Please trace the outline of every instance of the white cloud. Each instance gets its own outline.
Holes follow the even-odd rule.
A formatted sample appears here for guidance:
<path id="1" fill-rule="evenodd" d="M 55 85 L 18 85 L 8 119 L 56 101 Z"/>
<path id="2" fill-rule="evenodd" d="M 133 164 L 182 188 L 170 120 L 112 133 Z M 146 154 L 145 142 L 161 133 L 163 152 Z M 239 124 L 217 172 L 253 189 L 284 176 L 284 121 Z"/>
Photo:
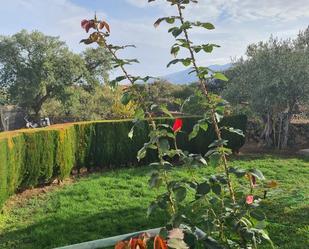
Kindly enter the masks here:
<path id="1" fill-rule="evenodd" d="M 236 20 L 242 21 L 247 20 L 254 20 L 266 18 L 274 19 L 283 21 L 294 20 L 303 17 L 309 17 L 309 0 L 299 0 L 295 1 L 285 0 L 218 0 L 199 0 L 199 4 L 192 4 L 188 9 L 188 13 L 191 17 L 200 18 L 216 19 L 220 18 L 223 13 L 229 18 L 235 21 Z M 168 4 L 165 0 L 158 0 L 153 3 L 150 3 L 146 0 L 125 0 L 129 3 L 137 7 L 153 7 L 153 5 L 159 5 L 165 12 L 169 13 L 171 9 L 167 8 Z"/>
<path id="2" fill-rule="evenodd" d="M 146 7 L 147 3 L 148 4 L 147 0 L 126 0 L 127 2 L 137 7 Z"/>
<path id="3" fill-rule="evenodd" d="M 83 46 L 78 43 L 85 35 L 80 26 L 81 19 L 90 18 L 95 14 L 92 11 L 78 6 L 72 3 L 68 0 L 16 0 L 10 1 L 0 0 L 1 9 L 0 10 L 1 34 L 14 34 L 22 29 L 33 30 L 38 30 L 46 34 L 56 36 L 60 36 L 61 39 L 66 41 L 70 47 L 77 51 L 81 50 Z M 106 16 L 102 13 L 97 13 L 101 16 Z"/>
<path id="4" fill-rule="evenodd" d="M 300 29 L 305 29 L 309 22 L 309 4 L 308 0 L 287 1 L 288 0 L 261 0 L 257 1 L 251 0 L 200 0 L 198 5 L 194 5 L 185 10 L 185 17 L 193 20 L 212 21 L 215 25 L 217 30 L 211 31 L 206 31 L 201 29 L 196 31 L 190 30 L 191 36 L 196 43 L 205 43 L 209 42 L 221 45 L 221 48 L 216 49 L 212 54 L 206 54 L 198 56 L 200 62 L 205 64 L 220 63 L 225 63 L 229 62 L 231 57 L 238 57 L 244 54 L 248 44 L 257 42 L 261 40 L 267 40 L 271 34 L 280 38 L 295 37 Z M 156 6 L 162 11 L 162 15 L 176 15 L 175 8 L 170 8 L 165 0 L 156 0 Z M 154 8 L 153 3 L 149 4 L 142 0 L 126 0 L 130 3 L 141 8 Z M 163 39 L 162 44 L 167 47 L 163 50 L 168 54 L 168 46 L 172 44 L 170 40 Z M 164 25 L 158 30 L 168 30 Z M 168 58 L 164 55 L 163 58 Z M 176 70 L 180 68 L 176 67 Z"/>
<path id="5" fill-rule="evenodd" d="M 271 34 L 281 37 L 295 36 L 299 29 L 305 29 L 309 22 L 309 4 L 308 0 L 289 1 L 285 0 L 200 0 L 200 4 L 187 10 L 184 15 L 191 19 L 214 22 L 216 30 L 212 31 L 200 30 L 191 32 L 194 41 L 198 43 L 205 43 L 209 42 L 218 44 L 222 47 L 217 49 L 211 54 L 204 54 L 199 57 L 199 61 L 206 64 L 225 63 L 229 62 L 231 57 L 243 55 L 248 44 L 268 39 Z M 7 35 L 15 33 L 24 28 L 30 30 L 37 29 L 49 35 L 60 36 L 61 39 L 66 41 L 69 46 L 76 51 L 81 51 L 86 47 L 78 42 L 87 35 L 80 27 L 80 20 L 86 18 L 92 18 L 94 10 L 75 5 L 71 0 L 0 0 L 0 33 Z M 163 25 L 156 29 L 152 25 L 154 20 L 161 16 L 152 16 L 140 18 L 137 14 L 134 20 L 127 18 L 125 22 L 114 17 L 112 12 L 107 13 L 98 13 L 99 18 L 106 17 L 112 29 L 111 40 L 119 44 L 136 44 L 138 48 L 128 50 L 121 54 L 127 58 L 138 58 L 142 64 L 134 65 L 128 69 L 133 73 L 144 75 L 163 75 L 183 68 L 177 65 L 167 69 L 165 65 L 173 58 L 169 53 L 169 48 L 173 43 L 173 39 L 167 32 L 167 25 Z M 163 17 L 166 14 L 175 14 L 175 9 L 168 6 L 164 0 L 158 0 L 150 4 L 145 0 L 125 0 L 143 12 L 143 8 L 155 8 L 161 12 Z"/>

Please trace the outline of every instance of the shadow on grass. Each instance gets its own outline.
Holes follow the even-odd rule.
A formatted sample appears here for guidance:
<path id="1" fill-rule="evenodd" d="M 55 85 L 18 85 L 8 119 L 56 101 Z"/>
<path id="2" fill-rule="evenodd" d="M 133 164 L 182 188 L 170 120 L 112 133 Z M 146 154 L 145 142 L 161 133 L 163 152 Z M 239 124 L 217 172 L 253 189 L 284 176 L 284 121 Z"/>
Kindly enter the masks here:
<path id="1" fill-rule="evenodd" d="M 112 236 L 158 227 L 163 225 L 166 220 L 165 215 L 158 213 L 153 217 L 147 218 L 145 210 L 141 208 L 136 208 L 132 209 L 123 207 L 125 208 L 111 212 L 107 212 L 103 211 L 94 215 L 88 215 L 86 213 L 74 216 L 69 216 L 66 218 L 52 218 L 42 219 L 38 222 L 29 226 L 12 231 L 6 232 L 0 235 L 0 248 L 13 249 L 46 249 L 73 244 L 92 240 L 106 238 Z"/>

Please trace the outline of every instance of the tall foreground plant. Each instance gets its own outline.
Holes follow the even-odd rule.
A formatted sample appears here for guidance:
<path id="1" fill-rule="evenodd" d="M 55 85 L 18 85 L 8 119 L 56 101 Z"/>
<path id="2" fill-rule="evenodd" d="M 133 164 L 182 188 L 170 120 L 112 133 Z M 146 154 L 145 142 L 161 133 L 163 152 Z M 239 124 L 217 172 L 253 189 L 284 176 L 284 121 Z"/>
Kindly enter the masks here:
<path id="1" fill-rule="evenodd" d="M 212 78 L 227 80 L 222 73 L 214 72 L 208 68 L 197 65 L 196 54 L 200 52 L 210 53 L 214 48 L 219 46 L 215 44 L 207 44 L 195 45 L 190 39 L 189 30 L 195 27 L 204 28 L 209 30 L 214 29 L 213 24 L 206 22 L 192 22 L 185 19 L 182 13 L 186 6 L 197 1 L 193 0 L 166 0 L 177 9 L 177 15 L 160 18 L 154 23 L 156 27 L 163 21 L 175 25 L 168 30 L 177 40 L 170 50 L 175 57 L 182 48 L 188 51 L 188 57 L 174 59 L 167 66 L 178 63 L 192 67 L 192 72 L 197 75 L 200 87 L 196 94 L 203 96 L 204 116 L 197 122 L 189 135 L 189 139 L 194 139 L 202 129 L 206 131 L 211 124 L 216 132 L 216 139 L 209 147 L 209 151 L 204 155 L 191 154 L 180 149 L 177 145 L 177 135 L 182 129 L 182 120 L 177 118 L 173 125 L 158 123 L 153 117 L 153 113 L 160 111 L 172 117 L 165 105 L 159 106 L 154 103 L 144 101 L 146 93 L 140 92 L 136 86 L 138 80 L 147 81 L 150 77 L 131 76 L 125 68 L 126 65 L 138 61 L 119 59 L 116 52 L 120 49 L 127 47 L 108 44 L 107 39 L 110 32 L 110 26 L 104 21 L 99 21 L 96 17 L 92 20 L 82 20 L 82 26 L 88 32 L 92 27 L 95 31 L 86 39 L 82 40 L 86 45 L 95 42 L 99 45 L 108 49 L 113 57 L 114 67 L 119 67 L 123 74 L 110 83 L 114 88 L 120 80 L 126 80 L 132 84 L 125 89 L 122 100 L 124 104 L 133 102 L 137 105 L 133 127 L 129 134 L 131 139 L 135 128 L 147 119 L 149 126 L 149 140 L 139 151 L 137 156 L 138 160 L 145 158 L 149 150 L 155 150 L 158 156 L 158 160 L 150 164 L 156 170 L 152 173 L 149 183 L 150 187 L 155 188 L 165 189 L 164 193 L 158 195 L 148 208 L 148 215 L 152 215 L 154 210 L 163 209 L 169 216 L 169 222 L 162 229 L 160 235 L 153 240 L 154 248 L 255 248 L 265 240 L 271 242 L 270 238 L 264 229 L 266 225 L 265 216 L 258 207 L 266 196 L 266 188 L 276 186 L 275 182 L 266 183 L 262 172 L 256 169 L 243 169 L 229 167 L 227 157 L 232 153 L 222 135 L 222 129 L 242 135 L 242 131 L 229 127 L 223 127 L 218 124 L 225 114 L 226 102 L 218 96 L 208 91 L 207 82 Z M 147 248 L 149 239 L 145 236 L 117 243 L 116 248 Z M 207 160 L 218 169 L 218 173 L 206 177 L 200 181 L 194 170 L 196 166 L 208 166 Z M 172 176 L 172 170 L 182 164 L 192 169 L 192 175 L 190 179 L 179 179 Z"/>

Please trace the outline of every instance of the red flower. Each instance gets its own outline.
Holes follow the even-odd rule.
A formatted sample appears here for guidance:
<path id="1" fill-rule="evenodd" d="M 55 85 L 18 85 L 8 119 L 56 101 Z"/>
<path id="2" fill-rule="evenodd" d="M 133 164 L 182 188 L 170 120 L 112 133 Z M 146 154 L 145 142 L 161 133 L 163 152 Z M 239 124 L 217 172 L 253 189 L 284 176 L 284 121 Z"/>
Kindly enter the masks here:
<path id="1" fill-rule="evenodd" d="M 173 128 L 172 128 L 174 132 L 176 132 L 180 131 L 183 125 L 183 123 L 182 119 L 177 118 L 174 123 L 173 126 Z"/>
<path id="2" fill-rule="evenodd" d="M 248 205 L 252 204 L 254 200 L 254 196 L 252 195 L 248 195 L 246 198 L 246 202 Z"/>
<path id="3" fill-rule="evenodd" d="M 94 20 L 87 20 L 85 19 L 81 21 L 81 27 L 86 30 L 87 34 L 90 28 L 95 28 L 95 24 Z"/>

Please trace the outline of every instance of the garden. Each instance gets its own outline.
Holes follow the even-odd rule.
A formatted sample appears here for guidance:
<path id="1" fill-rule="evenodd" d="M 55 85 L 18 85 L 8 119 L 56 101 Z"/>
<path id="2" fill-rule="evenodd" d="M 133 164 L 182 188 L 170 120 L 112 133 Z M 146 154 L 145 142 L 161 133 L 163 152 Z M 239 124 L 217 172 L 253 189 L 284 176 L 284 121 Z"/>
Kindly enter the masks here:
<path id="1" fill-rule="evenodd" d="M 170 53 L 174 58 L 166 66 L 184 66 L 188 75 L 194 75 L 194 81 L 191 85 L 179 86 L 164 82 L 156 77 L 134 75 L 131 66 L 140 62 L 136 59 L 122 57 L 125 51 L 136 48 L 131 44 L 114 44 L 113 27 L 108 20 L 96 14 L 90 19 L 81 19 L 80 26 L 84 36 L 79 44 L 88 48 L 81 54 L 72 53 L 57 37 L 46 36 L 42 33 L 22 31 L 14 35 L 0 38 L 0 97 L 5 104 L 28 114 L 24 118 L 27 128 L 10 130 L 10 117 L 0 112 L 2 128 L 0 135 L 0 248 L 46 249 L 51 248 L 84 249 L 95 248 L 136 249 L 180 249 L 199 248 L 212 249 L 307 248 L 309 244 L 309 180 L 308 132 L 309 62 L 309 27 L 294 39 L 280 40 L 272 37 L 267 41 L 247 46 L 246 56 L 235 61 L 225 70 L 217 70 L 210 66 L 204 66 L 201 59 L 219 49 L 221 45 L 194 39 L 196 32 L 214 32 L 215 26 L 209 22 L 187 19 L 187 14 L 200 2 L 195 0 L 165 0 L 173 14 L 158 18 L 154 23 L 155 28 L 166 29 L 172 39 Z M 48 117 L 42 118 L 46 114 L 53 115 L 52 126 Z M 109 80 L 110 71 L 117 75 L 113 80 Z M 157 4 L 157 0 L 149 0 L 148 4 Z"/>
<path id="2" fill-rule="evenodd" d="M 82 177 L 46 193 L 43 190 L 32 196 L 19 195 L 9 201 L 2 214 L 1 221 L 1 227 L 0 248 L 51 248 L 94 240 L 162 226 L 166 221 L 166 216 L 159 211 L 147 219 L 147 204 L 152 201 L 160 190 L 152 191 L 148 186 L 148 177 L 151 173 L 152 169 L 147 166 L 112 170 L 101 173 L 96 173 Z M 257 167 L 261 169 L 269 179 L 277 179 L 278 187 L 275 192 L 269 195 L 263 208 L 269 221 L 268 230 L 274 244 L 281 248 L 287 249 L 294 248 L 305 248 L 309 241 L 308 185 L 308 160 L 291 156 L 273 155 L 249 155 L 236 157 L 231 161 L 231 166 L 242 166 L 246 168 Z M 185 167 L 177 170 L 174 174 L 177 178 L 190 178 L 190 169 Z M 212 167 L 204 167 L 197 170 L 197 174 L 200 179 L 216 170 Z M 270 248 L 266 246 L 262 248 Z"/>

